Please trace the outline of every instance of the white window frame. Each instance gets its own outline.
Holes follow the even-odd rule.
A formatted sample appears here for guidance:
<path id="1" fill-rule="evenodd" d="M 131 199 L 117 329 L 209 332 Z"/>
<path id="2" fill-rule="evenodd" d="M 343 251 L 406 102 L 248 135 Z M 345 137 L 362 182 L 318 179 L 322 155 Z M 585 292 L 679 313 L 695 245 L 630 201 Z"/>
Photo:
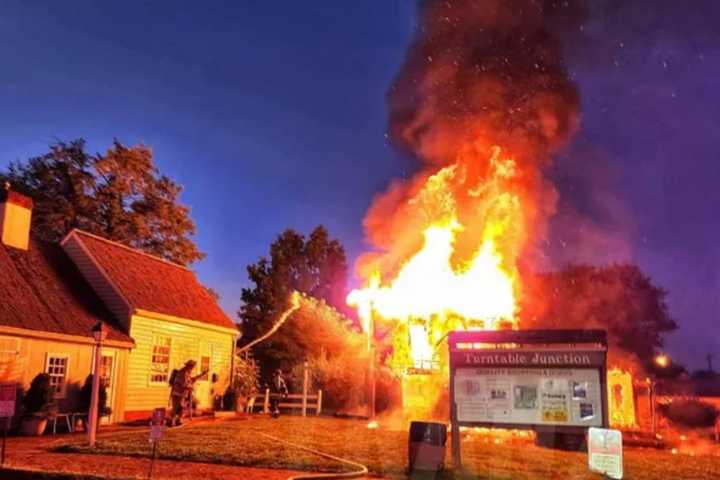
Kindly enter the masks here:
<path id="1" fill-rule="evenodd" d="M 149 373 L 148 371 L 148 384 L 152 386 L 168 386 L 169 377 L 172 371 L 172 356 L 173 340 L 171 336 L 162 334 L 152 334 L 152 342 L 150 346 Z M 157 374 L 153 368 L 155 364 L 154 360 L 155 354 L 154 350 L 156 346 L 159 346 L 159 339 L 166 340 L 168 344 L 167 346 L 168 350 L 167 355 L 167 371 L 163 380 L 157 380 L 152 377 Z"/>
<path id="2" fill-rule="evenodd" d="M 62 399 L 66 398 L 67 390 L 67 385 L 70 367 L 70 355 L 66 353 L 59 353 L 47 352 L 44 373 L 50 375 L 51 379 L 51 386 L 53 386 L 53 378 L 57 378 L 58 375 L 49 372 L 51 359 L 65 359 L 65 368 L 63 376 L 63 380 L 61 389 L 55 391 L 54 397 L 57 399 Z"/>

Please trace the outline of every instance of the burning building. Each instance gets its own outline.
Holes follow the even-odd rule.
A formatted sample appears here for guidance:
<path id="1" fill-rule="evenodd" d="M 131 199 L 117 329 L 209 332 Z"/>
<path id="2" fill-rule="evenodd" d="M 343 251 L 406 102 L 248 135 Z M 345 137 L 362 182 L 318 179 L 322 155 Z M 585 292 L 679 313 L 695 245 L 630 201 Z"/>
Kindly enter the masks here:
<path id="1" fill-rule="evenodd" d="M 575 1 L 525 0 L 427 0 L 419 2 L 417 31 L 404 63 L 388 92 L 390 139 L 419 160 L 419 168 L 413 179 L 393 183 L 387 191 L 375 199 L 363 224 L 373 249 L 359 259 L 356 270 L 364 285 L 350 293 L 348 303 L 356 308 L 369 332 L 376 321 L 392 332 L 392 352 L 383 360 L 403 382 L 405 408 L 429 414 L 443 389 L 439 384 L 446 382 L 447 356 L 444 338 L 452 330 L 518 328 L 518 303 L 523 294 L 518 267 L 523 263 L 532 264 L 557 198 L 556 190 L 543 174 L 554 152 L 566 142 L 578 126 L 579 96 L 563 62 L 557 29 L 577 27 L 583 13 Z"/>

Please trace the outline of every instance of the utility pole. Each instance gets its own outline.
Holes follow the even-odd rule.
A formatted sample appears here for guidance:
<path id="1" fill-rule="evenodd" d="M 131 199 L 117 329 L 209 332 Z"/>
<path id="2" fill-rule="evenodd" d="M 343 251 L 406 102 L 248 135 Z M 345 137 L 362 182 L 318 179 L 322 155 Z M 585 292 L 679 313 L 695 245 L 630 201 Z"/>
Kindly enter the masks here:
<path id="1" fill-rule="evenodd" d="M 102 344 L 107 336 L 107 327 L 103 322 L 99 322 L 93 327 L 92 331 L 95 342 L 95 355 L 93 367 L 93 375 L 90 408 L 88 414 L 88 420 L 87 424 L 88 430 L 88 442 L 90 447 L 94 449 L 96 442 L 96 435 L 98 427 L 99 415 L 99 394 L 102 356 Z"/>
<path id="2" fill-rule="evenodd" d="M 707 354 L 708 370 L 709 373 L 714 373 L 713 368 L 712 359 L 713 361 L 713 355 L 711 354 Z"/>
<path id="3" fill-rule="evenodd" d="M 367 350 L 369 358 L 368 373 L 369 392 L 368 407 L 368 417 L 371 422 L 375 420 L 376 414 L 376 408 L 375 404 L 376 392 L 375 369 L 374 333 L 374 309 L 370 308 L 370 318 L 368 319 L 367 332 Z"/>

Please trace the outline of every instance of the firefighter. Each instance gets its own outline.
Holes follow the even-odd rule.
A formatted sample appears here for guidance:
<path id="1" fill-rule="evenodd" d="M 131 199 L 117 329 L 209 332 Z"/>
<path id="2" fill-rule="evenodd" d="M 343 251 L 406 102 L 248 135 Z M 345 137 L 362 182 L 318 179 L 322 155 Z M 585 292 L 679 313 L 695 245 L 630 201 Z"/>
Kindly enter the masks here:
<path id="1" fill-rule="evenodd" d="M 271 385 L 271 393 L 274 394 L 271 398 L 271 417 L 278 418 L 280 413 L 279 410 L 279 405 L 282 399 L 288 396 L 288 389 L 285 381 L 282 375 L 282 369 L 277 369 L 274 373 Z"/>
<path id="2" fill-rule="evenodd" d="M 172 407 L 171 426 L 178 426 L 182 424 L 182 418 L 184 411 L 192 407 L 192 403 L 194 384 L 196 380 L 204 376 L 207 372 L 203 372 L 199 375 L 193 377 L 192 372 L 196 364 L 195 360 L 189 359 L 181 369 L 173 371 L 171 378 L 171 397 Z"/>

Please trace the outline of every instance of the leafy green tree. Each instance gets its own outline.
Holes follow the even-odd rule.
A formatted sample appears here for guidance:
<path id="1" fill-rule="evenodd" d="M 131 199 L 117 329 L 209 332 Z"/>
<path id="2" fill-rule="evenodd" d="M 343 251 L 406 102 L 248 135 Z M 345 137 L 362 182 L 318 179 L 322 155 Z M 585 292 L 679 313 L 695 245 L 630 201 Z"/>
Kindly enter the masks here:
<path id="1" fill-rule="evenodd" d="M 291 229 L 284 231 L 271 245 L 269 258 L 263 257 L 247 267 L 249 278 L 254 285 L 241 291 L 243 305 L 238 313 L 243 331 L 243 341 L 250 341 L 270 330 L 274 323 L 287 308 L 290 294 L 295 290 L 324 301 L 331 306 L 341 309 L 345 306 L 347 275 L 347 263 L 344 248 L 338 240 L 330 238 L 326 228 L 319 226 L 306 237 Z M 281 365 L 287 368 L 305 357 L 308 345 L 306 337 L 314 335 L 311 327 L 303 328 L 293 321 L 294 314 L 274 335 L 255 348 L 255 356 L 261 364 L 264 372 Z"/>
<path id="2" fill-rule="evenodd" d="M 668 292 L 656 286 L 637 266 L 629 264 L 619 264 L 606 267 L 596 267 L 584 265 L 572 265 L 561 271 L 524 277 L 523 282 L 524 289 L 521 310 L 521 328 L 605 329 L 608 333 L 610 362 L 622 363 L 632 357 L 647 369 L 651 369 L 654 357 L 663 344 L 662 335 L 677 328 L 675 321 L 670 316 L 665 299 Z"/>
<path id="3" fill-rule="evenodd" d="M 151 150 L 145 145 L 126 147 L 116 139 L 104 155 L 87 153 L 83 138 L 68 142 L 59 142 L 51 146 L 49 153 L 29 159 L 26 163 L 12 162 L 6 172 L 0 172 L 0 180 L 9 182 L 13 188 L 32 197 L 35 205 L 33 215 L 32 229 L 35 236 L 53 241 L 60 241 L 72 228 L 78 228 L 127 245 L 181 264 L 189 264 L 204 257 L 191 238 L 195 231 L 195 225 L 189 215 L 189 209 L 178 201 L 182 188 L 166 176 L 162 175 L 154 164 Z"/>

